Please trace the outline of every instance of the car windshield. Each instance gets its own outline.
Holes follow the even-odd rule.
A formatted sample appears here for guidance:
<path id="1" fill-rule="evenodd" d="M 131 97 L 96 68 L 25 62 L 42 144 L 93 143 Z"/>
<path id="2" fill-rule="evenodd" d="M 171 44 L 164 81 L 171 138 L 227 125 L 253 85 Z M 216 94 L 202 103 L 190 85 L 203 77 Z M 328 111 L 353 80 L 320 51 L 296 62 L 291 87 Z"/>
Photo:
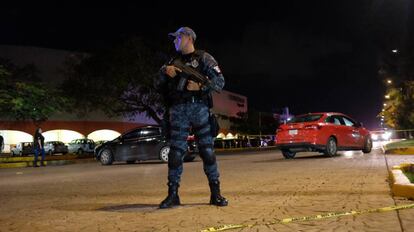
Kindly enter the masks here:
<path id="1" fill-rule="evenodd" d="M 311 122 L 317 121 L 324 115 L 320 114 L 309 114 L 307 115 L 302 115 L 295 117 L 289 121 L 287 122 L 290 123 L 294 123 Z"/>

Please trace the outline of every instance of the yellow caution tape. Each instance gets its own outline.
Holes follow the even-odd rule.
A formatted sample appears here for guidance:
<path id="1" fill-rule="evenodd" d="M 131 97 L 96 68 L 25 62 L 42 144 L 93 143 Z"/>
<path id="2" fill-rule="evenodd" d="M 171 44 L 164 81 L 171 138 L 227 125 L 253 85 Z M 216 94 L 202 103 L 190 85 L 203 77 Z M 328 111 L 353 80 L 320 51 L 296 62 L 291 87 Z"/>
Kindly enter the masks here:
<path id="1" fill-rule="evenodd" d="M 301 217 L 287 218 L 279 220 L 280 219 L 275 219 L 275 221 L 270 222 L 261 224 L 257 223 L 253 224 L 231 224 L 211 227 L 200 231 L 202 232 L 212 232 L 230 230 L 234 229 L 247 228 L 263 225 L 267 226 L 271 225 L 280 224 L 285 224 L 293 222 L 297 222 L 317 220 L 329 218 L 347 216 L 354 215 L 358 215 L 370 213 L 388 212 L 390 211 L 406 209 L 414 208 L 414 204 L 407 204 L 409 205 L 392 206 L 374 209 L 362 210 L 355 210 L 340 212 L 333 212 L 322 214 L 310 216 Z"/>

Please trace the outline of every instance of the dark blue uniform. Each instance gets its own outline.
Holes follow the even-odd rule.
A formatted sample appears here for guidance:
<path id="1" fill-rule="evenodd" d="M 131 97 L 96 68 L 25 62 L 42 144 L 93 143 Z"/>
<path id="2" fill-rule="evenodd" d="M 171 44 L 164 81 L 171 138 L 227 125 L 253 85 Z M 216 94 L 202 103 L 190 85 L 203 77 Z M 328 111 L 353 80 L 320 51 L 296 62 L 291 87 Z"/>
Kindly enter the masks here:
<path id="1" fill-rule="evenodd" d="M 218 188 L 219 180 L 219 174 L 213 147 L 213 139 L 209 124 L 211 95 L 211 91 L 219 91 L 223 88 L 225 81 L 216 61 L 211 55 L 203 51 L 197 50 L 190 54 L 180 55 L 172 59 L 168 65 L 176 59 L 180 59 L 186 65 L 191 66 L 211 80 L 211 86 L 202 86 L 201 91 L 188 91 L 186 88 L 182 89 L 176 88 L 181 77 L 179 72 L 173 79 L 164 74 L 165 65 L 161 68 L 160 77 L 155 82 L 155 87 L 164 97 L 169 107 L 170 139 L 171 146 L 168 158 L 168 186 L 179 186 L 183 169 L 183 161 L 184 155 L 187 150 L 187 138 L 191 129 L 194 134 L 198 143 L 200 155 L 203 161 L 204 167 L 204 171 L 210 183 L 210 187 L 215 184 Z M 217 199 L 210 200 L 210 203 L 218 205 L 218 204 L 227 205 L 227 201 L 220 196 L 218 189 L 218 195 L 223 202 L 217 203 Z M 171 207 L 171 204 L 163 205 L 168 198 L 159 207 L 164 208 Z M 175 205 L 179 205 L 179 199 L 177 199 Z"/>
<path id="2" fill-rule="evenodd" d="M 208 77 L 211 81 L 211 86 L 203 86 L 201 91 L 177 90 L 177 85 L 180 78 L 180 74 L 173 78 L 166 76 L 162 70 L 160 77 L 156 82 L 156 88 L 162 92 L 169 105 L 170 139 L 171 147 L 169 155 L 169 163 L 168 161 L 169 171 L 168 178 L 169 182 L 174 182 L 179 183 L 183 168 L 183 160 L 184 154 L 187 150 L 187 138 L 191 128 L 194 133 L 199 146 L 200 155 L 204 163 L 204 170 L 210 182 L 218 179 L 219 175 L 213 148 L 213 140 L 210 129 L 209 118 L 210 113 L 208 103 L 211 92 L 214 90 L 218 91 L 222 89 L 224 85 L 224 78 L 214 58 L 208 53 L 201 51 L 196 51 L 193 53 L 179 56 L 172 59 L 181 59 L 185 64 L 194 68 L 201 73 Z"/>

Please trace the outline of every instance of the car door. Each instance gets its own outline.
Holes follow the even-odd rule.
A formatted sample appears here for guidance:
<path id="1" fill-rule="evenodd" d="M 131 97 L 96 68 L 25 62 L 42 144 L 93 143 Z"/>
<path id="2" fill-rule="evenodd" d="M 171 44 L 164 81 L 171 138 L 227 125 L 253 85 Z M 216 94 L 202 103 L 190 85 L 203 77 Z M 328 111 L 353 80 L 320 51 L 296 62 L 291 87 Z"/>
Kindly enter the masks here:
<path id="1" fill-rule="evenodd" d="M 93 140 L 89 139 L 87 141 L 86 150 L 89 152 L 93 152 L 95 147 L 95 142 Z"/>
<path id="2" fill-rule="evenodd" d="M 340 147 L 344 147 L 348 145 L 349 143 L 347 136 L 349 132 L 349 128 L 346 127 L 344 122 L 340 115 L 331 115 L 325 120 L 328 124 L 329 131 L 328 136 L 335 136 L 337 139 L 337 146 Z M 326 138 L 326 142 L 327 140 L 329 138 Z"/>
<path id="3" fill-rule="evenodd" d="M 89 148 L 88 150 L 89 146 L 88 141 L 87 139 L 83 139 L 79 140 L 79 146 L 84 152 L 88 152 Z"/>
<path id="4" fill-rule="evenodd" d="M 34 152 L 34 150 L 33 145 L 35 144 L 28 142 L 24 143 L 22 145 L 22 154 L 24 155 L 33 154 Z"/>
<path id="5" fill-rule="evenodd" d="M 115 156 L 115 160 L 120 161 L 134 160 L 138 160 L 140 159 L 138 149 L 138 143 L 140 131 L 140 129 L 136 130 L 134 130 L 123 135 L 122 136 L 118 142 L 116 146 Z"/>
<path id="6" fill-rule="evenodd" d="M 81 149 L 81 143 L 82 143 L 80 139 L 77 139 L 73 141 L 72 148 L 72 152 L 76 153 L 76 151 L 77 153 L 80 147 Z"/>
<path id="7" fill-rule="evenodd" d="M 145 159 L 157 159 L 159 155 L 158 152 L 158 148 L 159 150 L 158 144 L 160 143 L 161 137 L 161 132 L 160 128 L 156 127 L 152 127 L 150 128 L 145 128 L 141 130 L 139 142 L 139 151 Z"/>
<path id="8" fill-rule="evenodd" d="M 355 121 L 346 116 L 342 116 L 342 118 L 347 128 L 347 133 L 348 143 L 347 147 L 360 147 L 361 145 L 362 136 L 361 136 L 359 128 L 356 127 L 356 125 Z"/>
<path id="9" fill-rule="evenodd" d="M 70 153 L 74 152 L 74 144 L 76 140 L 72 140 L 72 141 L 68 143 L 68 149 Z"/>

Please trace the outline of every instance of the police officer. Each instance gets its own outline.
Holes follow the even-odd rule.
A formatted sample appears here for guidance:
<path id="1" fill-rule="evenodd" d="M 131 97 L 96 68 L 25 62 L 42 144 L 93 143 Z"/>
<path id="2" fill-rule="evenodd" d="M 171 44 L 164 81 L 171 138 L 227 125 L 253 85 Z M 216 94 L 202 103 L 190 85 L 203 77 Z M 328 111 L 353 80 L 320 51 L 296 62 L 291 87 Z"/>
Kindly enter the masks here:
<path id="1" fill-rule="evenodd" d="M 196 39 L 196 34 L 190 27 L 182 27 L 173 33 L 169 33 L 170 37 L 174 38 L 174 44 L 177 54 L 172 60 L 161 68 L 159 77 L 155 82 L 155 87 L 164 97 L 167 102 L 169 108 L 170 140 L 171 145 L 168 157 L 168 196 L 163 200 L 159 206 L 161 208 L 169 208 L 180 204 L 180 200 L 178 195 L 178 191 L 181 175 L 183 171 L 183 159 L 187 149 L 187 138 L 191 129 L 194 133 L 199 146 L 199 152 L 203 162 L 204 171 L 208 179 L 211 193 L 210 204 L 220 206 L 228 206 L 228 201 L 220 194 L 220 189 L 219 174 L 216 159 L 213 148 L 213 139 L 209 122 L 211 103 L 211 92 L 221 90 L 224 85 L 224 78 L 214 58 L 206 52 L 199 50 L 195 50 L 194 43 Z M 180 69 L 170 64 L 176 59 L 180 59 L 182 63 L 195 69 L 200 73 L 209 78 L 212 83 L 208 86 L 202 85 L 191 80 L 187 80 L 186 87 L 182 89 L 178 87 L 181 79 L 184 75 Z"/>

